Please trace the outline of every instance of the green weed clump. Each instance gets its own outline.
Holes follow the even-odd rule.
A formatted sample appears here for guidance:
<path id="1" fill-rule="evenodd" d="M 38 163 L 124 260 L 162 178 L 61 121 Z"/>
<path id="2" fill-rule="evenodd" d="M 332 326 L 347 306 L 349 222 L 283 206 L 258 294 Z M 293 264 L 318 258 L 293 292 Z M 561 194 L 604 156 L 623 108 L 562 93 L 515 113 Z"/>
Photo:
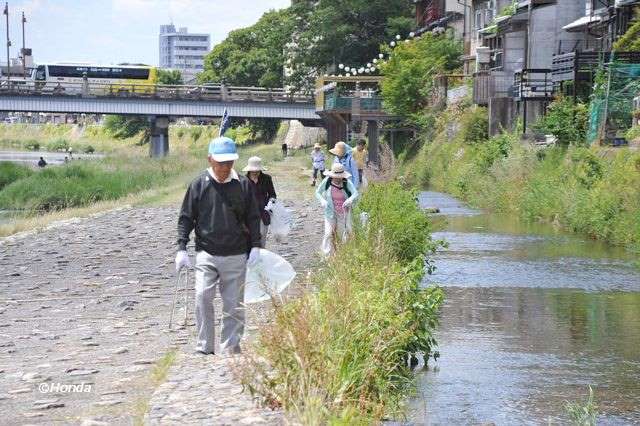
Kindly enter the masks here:
<path id="1" fill-rule="evenodd" d="M 567 412 L 571 424 L 577 426 L 594 426 L 597 424 L 598 408 L 595 401 L 593 389 L 589 385 L 589 396 L 587 400 L 584 404 L 575 402 L 574 403 L 566 402 L 565 407 L 565 411 Z"/>
<path id="2" fill-rule="evenodd" d="M 35 172 L 29 167 L 10 162 L 0 162 L 0 190 L 6 186 L 20 179 L 26 178 Z"/>
<path id="3" fill-rule="evenodd" d="M 424 256 L 436 247 L 428 235 L 428 219 L 418 208 L 412 194 L 393 184 L 375 184 L 364 194 L 361 209 L 369 209 L 370 223 L 367 228 L 359 228 L 351 240 L 339 248 L 336 254 L 313 275 L 312 282 L 318 290 L 283 305 L 276 305 L 274 321 L 262 330 L 254 347 L 255 353 L 244 367 L 243 382 L 255 395 L 259 395 L 267 405 L 283 407 L 303 424 L 371 424 L 397 411 L 412 388 L 411 374 L 407 366 L 407 355 L 423 351 L 428 359 L 436 343 L 433 335 L 444 293 L 438 288 L 422 288 L 420 284 L 425 273 Z M 397 241 L 402 235 L 394 234 L 399 228 L 411 236 Z"/>

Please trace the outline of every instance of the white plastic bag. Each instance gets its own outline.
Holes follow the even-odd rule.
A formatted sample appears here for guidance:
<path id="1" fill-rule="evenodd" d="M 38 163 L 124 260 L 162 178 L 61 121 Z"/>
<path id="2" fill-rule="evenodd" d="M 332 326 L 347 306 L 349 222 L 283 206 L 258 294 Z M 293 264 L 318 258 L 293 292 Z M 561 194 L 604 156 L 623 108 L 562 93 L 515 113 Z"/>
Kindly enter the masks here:
<path id="1" fill-rule="evenodd" d="M 292 221 L 292 216 L 290 211 L 286 209 L 281 201 L 277 200 L 270 200 L 268 204 L 265 208 L 265 210 L 269 211 L 271 216 L 270 231 L 272 235 L 278 239 L 287 236 L 290 232 Z"/>
<path id="2" fill-rule="evenodd" d="M 247 268 L 244 300 L 245 304 L 254 303 L 269 300 L 271 297 L 279 294 L 288 287 L 295 277 L 296 273 L 291 264 L 286 260 L 280 256 L 265 249 L 260 249 L 260 256 L 258 262 L 254 265 Z"/>

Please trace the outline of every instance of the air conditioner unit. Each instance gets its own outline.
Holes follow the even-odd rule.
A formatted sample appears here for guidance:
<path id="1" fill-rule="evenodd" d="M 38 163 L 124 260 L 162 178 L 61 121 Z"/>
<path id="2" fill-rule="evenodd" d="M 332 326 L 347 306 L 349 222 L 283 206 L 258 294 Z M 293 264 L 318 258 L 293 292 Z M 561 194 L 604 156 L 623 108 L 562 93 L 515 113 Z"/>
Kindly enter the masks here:
<path id="1" fill-rule="evenodd" d="M 476 62 L 479 64 L 489 64 L 491 60 L 491 57 L 490 48 L 485 46 L 481 46 L 476 48 Z"/>

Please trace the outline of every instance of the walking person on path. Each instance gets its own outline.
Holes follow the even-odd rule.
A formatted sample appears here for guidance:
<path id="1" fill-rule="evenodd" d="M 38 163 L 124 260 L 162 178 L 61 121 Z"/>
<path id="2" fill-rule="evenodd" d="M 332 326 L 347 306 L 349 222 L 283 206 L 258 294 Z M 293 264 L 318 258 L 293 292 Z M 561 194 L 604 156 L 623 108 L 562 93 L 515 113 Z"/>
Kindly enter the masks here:
<path id="1" fill-rule="evenodd" d="M 233 166 L 238 157 L 235 141 L 225 137 L 218 137 L 210 142 L 208 160 L 210 167 L 190 184 L 184 198 L 178 221 L 178 251 L 175 261 L 177 270 L 191 265 L 186 249 L 191 231 L 195 229 L 195 271 L 196 285 L 195 294 L 196 310 L 196 352 L 213 355 L 215 344 L 215 315 L 213 303 L 216 287 L 220 291 L 222 302 L 222 328 L 220 348 L 223 353 L 240 353 L 240 342 L 244 329 L 245 314 L 243 305 L 246 268 L 259 260 L 260 234 L 260 218 L 253 189 L 246 178 L 237 174 Z"/>
<path id="2" fill-rule="evenodd" d="M 350 173 L 350 179 L 353 184 L 356 188 L 359 187 L 359 177 L 357 165 L 352 153 L 353 149 L 343 141 L 341 141 L 335 144 L 335 147 L 329 151 L 336 156 L 334 162 L 335 163 L 339 163 L 343 165 L 346 172 Z"/>
<path id="3" fill-rule="evenodd" d="M 359 177 L 359 187 L 363 184 L 364 173 L 364 169 L 368 162 L 368 151 L 366 148 L 366 142 L 363 140 L 358 141 L 356 149 L 353 152 L 353 156 L 355 160 L 358 171 Z"/>
<path id="4" fill-rule="evenodd" d="M 324 256 L 328 256 L 336 249 L 338 241 L 344 242 L 352 230 L 352 207 L 359 195 L 357 189 L 350 179 L 351 175 L 347 172 L 342 164 L 338 163 L 334 163 L 331 170 L 324 172 L 325 178 L 316 189 L 316 197 L 324 209 L 325 224 L 323 240 L 321 250 Z"/>
<path id="5" fill-rule="evenodd" d="M 286 142 L 284 142 L 281 146 L 282 154 L 283 152 L 283 157 L 287 157 L 288 153 L 288 146 Z"/>
<path id="6" fill-rule="evenodd" d="M 316 143 L 313 150 L 311 154 L 313 173 L 313 178 L 311 186 L 315 186 L 316 184 L 317 174 L 322 178 L 322 174 L 325 169 L 325 155 L 320 144 Z"/>
<path id="7" fill-rule="evenodd" d="M 270 200 L 277 198 L 276 192 L 274 188 L 272 177 L 264 172 L 260 157 L 255 156 L 248 159 L 248 165 L 242 170 L 245 172 L 251 186 L 252 186 L 256 199 L 257 208 L 261 219 L 260 226 L 261 244 L 261 248 L 265 248 L 267 236 L 271 219 L 270 214 L 265 209 Z"/>

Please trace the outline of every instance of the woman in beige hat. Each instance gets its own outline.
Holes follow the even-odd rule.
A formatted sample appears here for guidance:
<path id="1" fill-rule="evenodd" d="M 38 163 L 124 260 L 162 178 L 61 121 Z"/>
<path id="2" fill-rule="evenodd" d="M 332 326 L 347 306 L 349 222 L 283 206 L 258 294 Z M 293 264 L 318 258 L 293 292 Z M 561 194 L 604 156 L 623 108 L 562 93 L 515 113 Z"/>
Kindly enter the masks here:
<path id="1" fill-rule="evenodd" d="M 352 153 L 353 148 L 342 141 L 340 141 L 329 151 L 336 156 L 334 162 L 342 164 L 344 168 L 350 175 L 350 180 L 357 189 L 359 186 L 360 179 L 357 165 Z"/>
<path id="2" fill-rule="evenodd" d="M 261 247 L 265 248 L 267 236 L 271 218 L 265 208 L 271 199 L 276 199 L 277 196 L 273 184 L 272 177 L 264 172 L 260 157 L 255 156 L 248 159 L 248 165 L 242 170 L 245 172 L 250 184 L 253 188 L 257 203 L 261 219 L 260 225 L 261 243 Z"/>
<path id="3" fill-rule="evenodd" d="M 353 204 L 359 196 L 357 189 L 350 180 L 351 174 L 347 172 L 342 164 L 338 163 L 334 163 L 329 171 L 324 172 L 325 178 L 320 184 L 316 190 L 316 197 L 319 201 L 324 209 L 325 221 L 325 227 L 324 236 L 322 244 L 322 251 L 325 256 L 329 255 L 335 250 L 338 239 L 344 242 L 352 230 L 351 219 L 351 212 Z"/>

